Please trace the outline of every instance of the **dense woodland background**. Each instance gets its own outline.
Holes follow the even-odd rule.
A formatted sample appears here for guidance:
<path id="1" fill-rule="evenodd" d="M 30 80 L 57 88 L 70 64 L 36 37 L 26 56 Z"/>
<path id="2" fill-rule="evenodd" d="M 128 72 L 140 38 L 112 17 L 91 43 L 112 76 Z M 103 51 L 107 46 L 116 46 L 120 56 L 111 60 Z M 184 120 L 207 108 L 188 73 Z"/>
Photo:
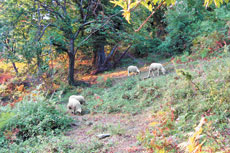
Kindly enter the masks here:
<path id="1" fill-rule="evenodd" d="M 230 62 L 229 58 L 230 30 L 230 4 L 221 0 L 207 0 L 203 1 L 191 0 L 147 0 L 143 1 L 103 0 L 1 0 L 0 5 L 0 145 L 0 152 L 121 152 L 187 152 L 191 153 L 208 152 L 230 152 Z M 72 115 L 66 112 L 66 106 L 69 95 L 83 95 L 86 100 L 86 104 L 82 106 L 84 112 L 80 115 Z M 166 69 L 167 74 L 152 78 L 146 78 L 148 71 L 148 67 L 152 62 L 162 63 Z M 127 68 L 130 64 L 140 67 L 141 75 L 127 77 Z M 110 133 L 110 137 L 98 140 L 96 135 L 102 133 Z"/>

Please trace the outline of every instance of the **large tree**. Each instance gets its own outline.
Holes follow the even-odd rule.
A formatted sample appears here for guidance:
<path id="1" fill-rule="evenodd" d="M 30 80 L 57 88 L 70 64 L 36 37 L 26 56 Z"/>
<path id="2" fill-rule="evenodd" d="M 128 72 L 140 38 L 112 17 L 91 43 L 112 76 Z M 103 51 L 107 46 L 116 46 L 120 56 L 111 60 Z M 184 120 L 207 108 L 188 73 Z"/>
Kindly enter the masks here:
<path id="1" fill-rule="evenodd" d="M 67 53 L 69 58 L 69 68 L 68 73 L 69 71 L 68 78 L 69 84 L 75 84 L 74 75 L 75 56 L 78 50 L 85 44 L 87 44 L 89 39 L 93 36 L 97 38 L 100 34 L 106 27 L 111 21 L 112 16 L 113 17 L 117 15 L 106 16 L 103 11 L 103 7 L 100 1 L 96 0 L 49 0 L 47 1 L 37 0 L 43 10 L 47 12 L 47 18 L 49 18 L 51 34 L 52 34 L 52 43 L 57 49 Z M 105 41 L 105 39 L 101 40 L 100 39 L 100 43 L 94 46 L 103 52 L 97 52 L 99 53 L 104 52 L 103 48 Z M 119 14 L 119 11 L 116 13 Z M 96 55 L 100 56 L 99 54 Z"/>
<path id="2" fill-rule="evenodd" d="M 45 31 L 50 24 L 44 18 L 46 14 L 42 12 L 39 4 L 36 0 L 31 1 L 27 0 L 7 0 L 2 3 L 0 21 L 1 24 L 0 29 L 0 36 L 1 41 L 5 48 L 3 54 L 6 58 L 11 59 L 19 60 L 21 61 L 25 60 L 29 65 L 34 58 L 38 59 L 36 61 L 38 71 L 41 75 L 42 64 L 42 60 L 41 56 L 44 51 L 43 47 L 47 44 L 41 39 L 45 33 Z M 19 55 L 22 55 L 19 59 Z"/>

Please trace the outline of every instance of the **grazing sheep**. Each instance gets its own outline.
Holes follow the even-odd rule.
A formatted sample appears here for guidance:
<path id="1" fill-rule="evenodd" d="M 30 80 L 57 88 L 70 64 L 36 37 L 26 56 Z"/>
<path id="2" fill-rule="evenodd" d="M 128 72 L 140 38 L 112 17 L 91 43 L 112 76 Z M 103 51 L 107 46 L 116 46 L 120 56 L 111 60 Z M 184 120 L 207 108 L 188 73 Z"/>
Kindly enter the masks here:
<path id="1" fill-rule="evenodd" d="M 67 110 L 73 114 L 80 113 L 80 115 L 82 111 L 81 107 L 81 104 L 75 97 L 71 96 L 70 95 L 69 100 L 67 106 Z"/>
<path id="2" fill-rule="evenodd" d="M 159 77 L 160 70 L 164 75 L 166 71 L 162 64 L 158 63 L 152 63 L 149 67 L 149 72 L 148 77 L 150 77 L 150 74 L 151 72 L 154 78 L 154 71 L 157 70 L 157 74 Z"/>
<path id="3" fill-rule="evenodd" d="M 128 76 L 130 76 L 130 73 L 133 72 L 137 74 L 137 73 L 140 74 L 140 72 L 138 68 L 136 67 L 138 66 L 129 66 L 128 69 Z"/>
<path id="4" fill-rule="evenodd" d="M 79 101 L 82 106 L 83 103 L 84 105 L 86 101 L 85 100 L 83 96 L 79 95 L 73 95 L 68 98 L 72 98 L 75 99 Z"/>

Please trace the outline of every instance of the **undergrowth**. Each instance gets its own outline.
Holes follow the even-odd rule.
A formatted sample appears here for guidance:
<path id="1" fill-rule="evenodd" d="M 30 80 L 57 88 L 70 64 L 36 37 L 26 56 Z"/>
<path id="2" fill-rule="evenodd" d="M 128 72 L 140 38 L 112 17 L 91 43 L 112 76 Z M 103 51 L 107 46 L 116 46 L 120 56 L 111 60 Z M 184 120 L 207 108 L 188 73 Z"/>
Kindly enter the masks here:
<path id="1" fill-rule="evenodd" d="M 66 115 L 64 111 L 57 109 L 55 102 L 52 99 L 48 100 L 43 97 L 45 96 L 40 95 L 34 96 L 32 93 L 31 96 L 25 98 L 20 102 L 13 105 L 9 105 L 4 107 L 0 106 L 0 145 L 1 151 L 5 149 L 5 152 L 7 150 L 11 152 L 13 148 L 18 149 L 14 152 L 26 152 L 27 148 L 38 147 L 41 139 L 45 139 L 45 137 L 55 137 L 58 135 L 62 134 L 62 132 L 70 128 L 70 126 L 73 121 L 70 117 Z"/>

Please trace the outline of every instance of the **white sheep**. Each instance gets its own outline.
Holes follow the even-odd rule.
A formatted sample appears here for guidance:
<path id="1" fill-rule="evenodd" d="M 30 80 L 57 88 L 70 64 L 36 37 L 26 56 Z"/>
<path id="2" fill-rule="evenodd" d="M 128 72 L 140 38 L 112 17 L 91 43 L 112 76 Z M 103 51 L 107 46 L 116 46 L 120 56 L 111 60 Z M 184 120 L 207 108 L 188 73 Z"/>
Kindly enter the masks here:
<path id="1" fill-rule="evenodd" d="M 133 72 L 137 74 L 137 73 L 140 74 L 140 72 L 138 68 L 136 67 L 138 66 L 129 66 L 127 70 L 128 70 L 128 76 L 130 76 L 130 73 Z"/>
<path id="2" fill-rule="evenodd" d="M 80 115 L 82 111 L 81 107 L 81 103 L 73 96 L 70 96 L 69 99 L 67 106 L 67 110 L 71 112 L 73 114 L 80 113 Z"/>
<path id="3" fill-rule="evenodd" d="M 160 70 L 164 75 L 166 71 L 162 64 L 158 63 L 152 63 L 149 67 L 149 72 L 148 77 L 150 77 L 150 74 L 151 72 L 154 78 L 154 71 L 157 71 L 157 75 L 159 76 Z"/>
<path id="4" fill-rule="evenodd" d="M 84 102 L 86 102 L 84 97 L 80 95 L 73 95 L 68 98 L 72 98 L 75 99 L 79 101 L 81 105 L 84 104 L 86 103 Z"/>

